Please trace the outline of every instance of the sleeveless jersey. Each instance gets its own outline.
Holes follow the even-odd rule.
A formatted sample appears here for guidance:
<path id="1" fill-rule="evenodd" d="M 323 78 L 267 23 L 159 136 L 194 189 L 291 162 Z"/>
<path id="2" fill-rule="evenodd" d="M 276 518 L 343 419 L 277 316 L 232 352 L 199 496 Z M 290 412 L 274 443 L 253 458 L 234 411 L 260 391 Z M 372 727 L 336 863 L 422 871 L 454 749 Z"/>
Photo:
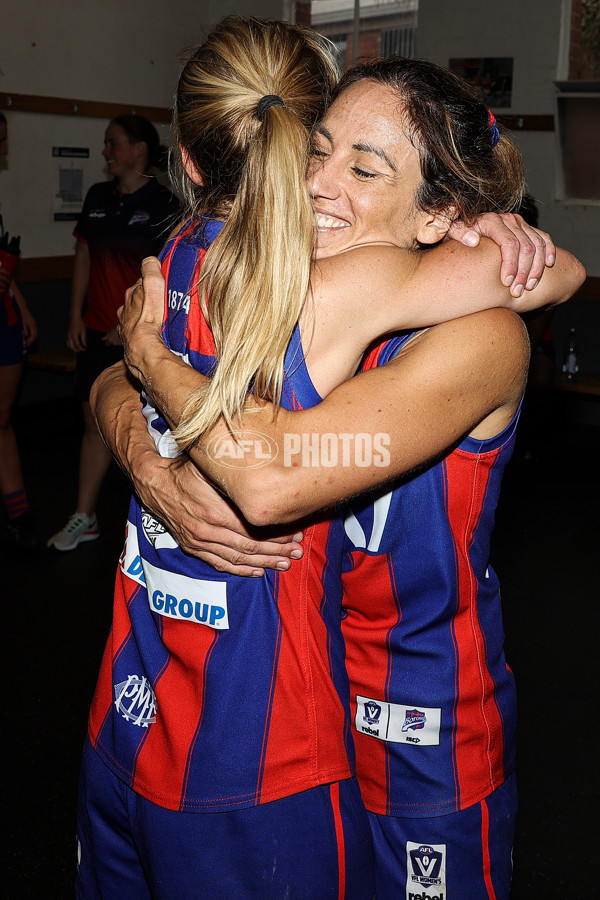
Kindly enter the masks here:
<path id="1" fill-rule="evenodd" d="M 286 572 L 267 571 L 262 578 L 245 578 L 219 573 L 208 564 L 183 552 L 167 530 L 133 497 L 129 511 L 126 540 L 117 575 L 112 626 L 89 719 L 90 742 L 113 771 L 138 793 L 165 808 L 190 812 L 221 811 L 257 805 L 354 775 L 348 701 L 348 688 L 341 631 L 339 592 L 327 589 L 331 578 L 340 583 L 342 533 L 332 530 L 330 519 L 304 528 L 304 556 Z M 163 270 L 167 279 L 167 309 L 163 332 L 167 345 L 200 371 L 209 375 L 215 364 L 213 340 L 200 308 L 197 291 L 191 288 L 206 251 L 222 224 L 208 221 L 201 229 L 188 226 L 163 251 Z M 297 327 L 287 353 L 283 405 L 290 409 L 311 406 L 320 401 L 304 364 L 299 332 Z M 165 423 L 152 407 L 144 410 L 161 455 L 171 455 L 172 440 Z"/>
<path id="2" fill-rule="evenodd" d="M 342 628 L 346 643 L 358 777 L 366 808 L 375 813 L 405 817 L 434 816 L 461 810 L 485 798 L 513 772 L 516 707 L 514 680 L 504 658 L 502 618 L 498 578 L 489 563 L 490 543 L 502 475 L 513 449 L 518 414 L 499 436 L 489 440 L 466 439 L 443 460 L 389 491 L 349 505 L 343 526 L 347 541 L 342 580 L 344 613 Z M 373 368 L 393 358 L 408 336 L 389 340 L 368 357 L 364 368 Z"/>

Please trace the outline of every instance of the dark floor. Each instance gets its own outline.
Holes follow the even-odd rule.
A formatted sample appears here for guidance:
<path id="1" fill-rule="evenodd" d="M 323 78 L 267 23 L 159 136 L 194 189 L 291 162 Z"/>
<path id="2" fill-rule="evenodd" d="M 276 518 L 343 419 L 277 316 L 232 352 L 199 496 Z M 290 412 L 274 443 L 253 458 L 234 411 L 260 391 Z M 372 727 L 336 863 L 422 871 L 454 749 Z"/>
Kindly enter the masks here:
<path id="1" fill-rule="evenodd" d="M 518 773 L 521 801 L 516 845 L 513 900 L 585 900 L 600 896 L 597 874 L 599 838 L 597 820 L 599 786 L 596 712 L 599 684 L 596 654 L 600 657 L 600 598 L 593 576 L 598 565 L 600 492 L 600 427 L 571 423 L 562 408 L 550 433 L 531 462 L 516 457 L 507 471 L 492 555 L 503 584 L 508 657 L 517 678 L 520 702 Z M 5 636 L 5 696 L 3 701 L 6 823 L 0 897 L 48 900 L 72 897 L 75 862 L 75 803 L 77 770 L 88 708 L 111 615 L 112 584 L 123 537 L 129 489 L 124 479 L 114 467 L 107 479 L 98 510 L 102 537 L 69 553 L 19 558 L 2 547 Z M 80 425 L 77 408 L 69 399 L 19 408 L 16 423 L 31 502 L 45 537 L 59 528 L 74 507 Z"/>

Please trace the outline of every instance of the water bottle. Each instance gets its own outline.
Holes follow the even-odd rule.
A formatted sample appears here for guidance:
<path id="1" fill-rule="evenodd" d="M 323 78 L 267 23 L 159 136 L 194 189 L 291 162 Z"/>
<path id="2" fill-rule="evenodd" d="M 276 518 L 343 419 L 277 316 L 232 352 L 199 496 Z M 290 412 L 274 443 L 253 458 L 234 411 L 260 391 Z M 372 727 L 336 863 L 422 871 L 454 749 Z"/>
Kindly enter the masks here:
<path id="1" fill-rule="evenodd" d="M 566 342 L 564 358 L 562 368 L 563 377 L 568 381 L 572 381 L 576 380 L 579 371 L 578 350 L 575 328 L 570 328 L 568 337 Z"/>

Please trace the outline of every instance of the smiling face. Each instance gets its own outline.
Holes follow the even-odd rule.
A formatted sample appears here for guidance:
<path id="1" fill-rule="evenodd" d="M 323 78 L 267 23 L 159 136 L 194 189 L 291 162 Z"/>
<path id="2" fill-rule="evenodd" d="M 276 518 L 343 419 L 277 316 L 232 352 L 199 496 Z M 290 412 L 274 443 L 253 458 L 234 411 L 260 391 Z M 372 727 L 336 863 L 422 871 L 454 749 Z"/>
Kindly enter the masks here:
<path id="1" fill-rule="evenodd" d="M 409 140 L 402 113 L 402 101 L 393 89 L 374 81 L 363 79 L 345 90 L 333 103 L 316 133 L 308 183 L 317 219 L 317 243 L 316 258 L 325 258 L 364 243 L 383 242 L 412 249 L 417 241 L 427 243 L 439 240 L 442 235 L 432 231 L 433 220 L 439 218 L 416 208 L 415 193 L 421 179 L 418 151 Z"/>
<path id="2" fill-rule="evenodd" d="M 143 173 L 147 165 L 147 144 L 143 141 L 131 143 L 124 129 L 115 123 L 110 123 L 105 133 L 103 155 L 107 163 L 108 169 L 111 175 L 118 178 L 122 178 L 131 172 Z"/>

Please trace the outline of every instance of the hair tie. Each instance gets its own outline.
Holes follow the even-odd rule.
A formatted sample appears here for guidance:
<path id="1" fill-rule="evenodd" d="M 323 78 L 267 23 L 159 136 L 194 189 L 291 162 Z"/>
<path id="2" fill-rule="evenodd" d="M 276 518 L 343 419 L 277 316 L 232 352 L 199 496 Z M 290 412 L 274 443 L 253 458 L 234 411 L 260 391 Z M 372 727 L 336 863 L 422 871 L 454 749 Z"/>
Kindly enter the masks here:
<path id="1" fill-rule="evenodd" d="M 491 133 L 491 137 L 492 147 L 496 146 L 499 140 L 500 136 L 499 130 L 496 121 L 494 114 L 488 109 L 488 127 Z"/>
<path id="2" fill-rule="evenodd" d="M 258 118 L 262 123 L 266 110 L 272 106 L 277 105 L 285 107 L 285 103 L 281 97 L 277 95 L 264 95 L 259 101 L 257 105 L 256 114 Z"/>

